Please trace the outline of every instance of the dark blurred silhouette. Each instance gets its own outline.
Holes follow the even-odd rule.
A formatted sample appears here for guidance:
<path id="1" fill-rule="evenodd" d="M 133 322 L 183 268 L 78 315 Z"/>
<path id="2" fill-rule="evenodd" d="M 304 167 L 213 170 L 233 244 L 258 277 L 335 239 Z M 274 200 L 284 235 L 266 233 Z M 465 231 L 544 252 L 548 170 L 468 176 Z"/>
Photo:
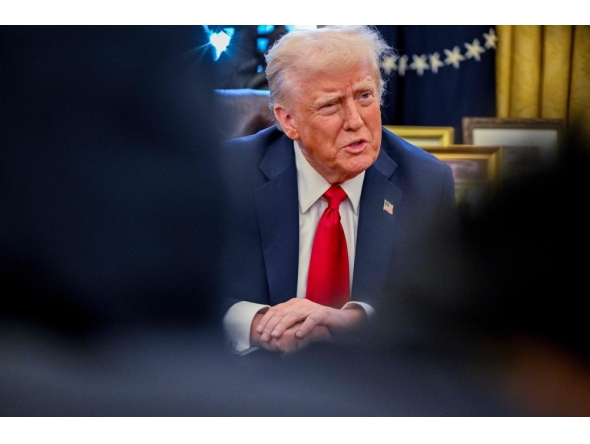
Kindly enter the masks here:
<path id="1" fill-rule="evenodd" d="M 211 56 L 203 45 L 207 40 L 201 27 L 10 27 L 2 29 L 2 68 L 0 124 L 2 128 L 1 177 L 1 281 L 5 300 L 0 309 L 1 321 L 30 319 L 66 333 L 88 333 L 99 327 L 118 323 L 183 321 L 193 325 L 212 320 L 208 314 L 213 305 L 215 256 L 218 225 L 215 216 L 216 175 L 213 169 L 216 139 L 209 127 L 214 112 L 211 79 L 214 75 Z"/>
<path id="2" fill-rule="evenodd" d="M 111 357 L 127 333 L 138 339 L 144 333 L 169 335 L 174 331 L 214 332 L 218 321 L 216 310 L 217 255 L 223 207 L 216 197 L 219 188 L 215 165 L 217 140 L 212 123 L 216 116 L 213 89 L 215 73 L 208 37 L 202 27 L 50 27 L 1 27 L 0 32 L 0 133 L 2 141 L 0 156 L 0 287 L 3 295 L 0 310 L 0 414 L 10 414 L 59 414 L 60 394 L 50 387 L 76 387 L 76 379 L 91 371 L 104 378 L 103 390 L 116 373 L 103 367 L 109 360 L 95 357 L 104 352 Z M 62 414 L 88 413 L 87 409 L 66 403 Z M 112 412 L 102 405 L 101 414 Z"/>
<path id="3" fill-rule="evenodd" d="M 534 175 L 510 182 L 493 201 L 474 217 L 464 220 L 461 229 L 454 235 L 431 240 L 415 249 L 421 253 L 408 258 L 406 278 L 399 285 L 396 298 L 389 299 L 389 310 L 396 314 L 396 322 L 381 318 L 380 330 L 390 340 L 425 346 L 464 362 L 473 377 L 504 406 L 516 415 L 590 416 L 590 343 L 587 331 L 587 313 L 585 297 L 586 265 L 584 255 L 590 246 L 588 231 L 590 217 L 585 207 L 587 178 L 590 173 L 590 141 L 582 131 L 571 131 L 557 163 Z"/>

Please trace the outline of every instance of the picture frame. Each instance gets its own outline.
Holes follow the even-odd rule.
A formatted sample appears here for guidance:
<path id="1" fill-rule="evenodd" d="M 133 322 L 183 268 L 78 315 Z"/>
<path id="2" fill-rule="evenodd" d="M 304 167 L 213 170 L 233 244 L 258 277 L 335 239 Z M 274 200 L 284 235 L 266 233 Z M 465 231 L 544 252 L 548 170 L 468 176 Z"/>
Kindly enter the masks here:
<path id="1" fill-rule="evenodd" d="M 484 205 L 490 199 L 500 186 L 502 174 L 502 147 L 496 146 L 450 145 L 446 147 L 430 147 L 424 149 L 451 167 L 455 181 L 455 203 L 465 216 Z"/>
<path id="2" fill-rule="evenodd" d="M 399 126 L 385 125 L 384 127 L 398 136 L 412 144 L 421 148 L 448 146 L 454 144 L 454 127 L 418 126 Z"/>
<path id="3" fill-rule="evenodd" d="M 502 163 L 502 179 L 512 179 L 525 176 L 554 161 L 562 145 L 566 127 L 565 119 L 486 118 L 476 117 L 465 117 L 462 122 L 463 138 L 465 144 L 481 146 L 503 146 Z"/>

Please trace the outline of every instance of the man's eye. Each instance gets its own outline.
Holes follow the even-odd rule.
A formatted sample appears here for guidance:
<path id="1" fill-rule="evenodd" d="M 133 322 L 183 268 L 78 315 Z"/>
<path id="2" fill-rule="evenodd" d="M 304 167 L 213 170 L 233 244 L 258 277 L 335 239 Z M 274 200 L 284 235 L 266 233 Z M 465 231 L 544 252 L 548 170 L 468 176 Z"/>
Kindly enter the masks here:
<path id="1" fill-rule="evenodd" d="M 362 100 L 363 99 L 367 99 L 372 97 L 372 93 L 370 92 L 366 92 L 361 95 Z"/>
<path id="2" fill-rule="evenodd" d="M 323 105 L 322 105 L 319 110 L 320 113 L 327 114 L 331 114 L 335 112 L 337 108 L 335 103 L 328 103 Z"/>

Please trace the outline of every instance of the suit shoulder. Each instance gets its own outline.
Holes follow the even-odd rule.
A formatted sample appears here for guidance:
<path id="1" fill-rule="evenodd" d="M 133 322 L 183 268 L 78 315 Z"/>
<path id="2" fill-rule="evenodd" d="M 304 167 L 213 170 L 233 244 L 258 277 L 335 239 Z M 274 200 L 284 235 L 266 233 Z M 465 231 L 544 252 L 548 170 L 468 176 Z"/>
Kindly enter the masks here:
<path id="1" fill-rule="evenodd" d="M 243 137 L 231 139 L 224 142 L 221 145 L 222 150 L 228 151 L 243 150 L 253 150 L 262 148 L 266 149 L 269 146 L 284 134 L 275 127 L 277 126 L 273 126 L 266 129 L 262 130 L 255 134 Z"/>
<path id="2" fill-rule="evenodd" d="M 265 156 L 267 151 L 274 141 L 283 134 L 276 127 L 272 127 L 249 136 L 227 140 L 221 144 L 219 152 L 219 161 L 223 172 L 231 176 L 247 174 L 251 174 L 258 170 L 258 166 Z"/>

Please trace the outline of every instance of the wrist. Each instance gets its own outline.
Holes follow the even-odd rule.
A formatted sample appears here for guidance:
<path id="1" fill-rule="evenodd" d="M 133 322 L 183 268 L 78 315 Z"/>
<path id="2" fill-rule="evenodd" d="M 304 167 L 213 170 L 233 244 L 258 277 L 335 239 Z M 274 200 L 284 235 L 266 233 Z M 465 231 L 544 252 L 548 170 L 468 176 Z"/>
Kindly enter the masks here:
<path id="1" fill-rule="evenodd" d="M 257 347 L 261 346 L 261 340 L 260 342 L 261 333 L 257 332 L 256 330 L 268 308 L 268 307 L 262 309 L 256 313 L 252 321 L 250 328 L 250 347 Z"/>
<path id="2" fill-rule="evenodd" d="M 363 308 L 356 306 L 351 306 L 340 310 L 336 309 L 332 312 L 334 320 L 329 327 L 331 332 L 338 334 L 361 328 L 366 323 L 367 315 Z"/>

